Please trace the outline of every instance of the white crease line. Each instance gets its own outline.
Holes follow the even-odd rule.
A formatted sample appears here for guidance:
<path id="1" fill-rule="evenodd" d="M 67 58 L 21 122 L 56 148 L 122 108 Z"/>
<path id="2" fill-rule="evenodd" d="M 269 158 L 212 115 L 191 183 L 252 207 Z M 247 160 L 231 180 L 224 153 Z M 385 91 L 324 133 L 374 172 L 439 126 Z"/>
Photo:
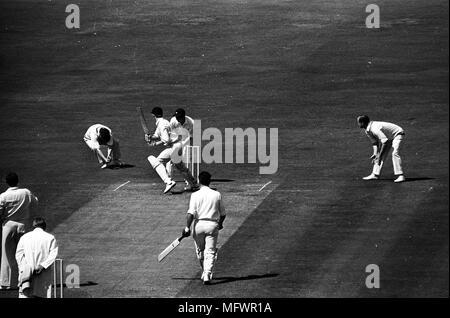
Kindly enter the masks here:
<path id="1" fill-rule="evenodd" d="M 263 190 L 265 187 L 271 183 L 273 182 L 271 181 L 268 182 L 264 185 L 258 190 L 259 192 Z"/>
<path id="2" fill-rule="evenodd" d="M 124 183 L 119 186 L 112 191 L 115 191 L 122 187 L 130 182 L 131 181 L 128 181 Z"/>

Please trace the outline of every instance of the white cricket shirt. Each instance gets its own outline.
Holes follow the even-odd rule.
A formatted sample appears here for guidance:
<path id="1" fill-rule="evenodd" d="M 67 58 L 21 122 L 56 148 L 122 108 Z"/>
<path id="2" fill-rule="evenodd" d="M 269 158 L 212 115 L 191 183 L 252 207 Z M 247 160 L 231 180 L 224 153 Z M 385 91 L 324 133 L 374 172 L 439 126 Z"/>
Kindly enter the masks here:
<path id="1" fill-rule="evenodd" d="M 367 136 L 371 139 L 374 144 L 380 142 L 384 143 L 389 140 L 393 140 L 398 135 L 404 134 L 404 130 L 399 126 L 391 123 L 378 121 L 371 121 L 366 129 Z"/>
<path id="2" fill-rule="evenodd" d="M 213 190 L 206 186 L 201 185 L 200 189 L 191 195 L 188 213 L 193 215 L 195 219 L 200 220 L 219 221 L 220 217 L 226 215 L 224 207 L 222 202 L 221 195 L 218 191 Z"/>
<path id="3" fill-rule="evenodd" d="M 38 204 L 38 199 L 32 194 L 30 190 L 23 188 L 14 187 L 10 187 L 4 192 L 0 196 L 0 215 L 9 221 L 13 221 L 21 223 L 28 223 L 30 216 L 30 206 Z"/>
<path id="4" fill-rule="evenodd" d="M 100 145 L 98 141 L 99 133 L 99 129 L 103 128 L 107 129 L 110 133 L 111 137 L 110 141 L 106 144 L 111 145 L 113 144 L 113 140 L 112 133 L 111 129 L 101 124 L 96 124 L 91 126 L 90 126 L 86 132 L 84 138 L 85 141 L 88 142 L 91 149 L 100 149 Z"/>

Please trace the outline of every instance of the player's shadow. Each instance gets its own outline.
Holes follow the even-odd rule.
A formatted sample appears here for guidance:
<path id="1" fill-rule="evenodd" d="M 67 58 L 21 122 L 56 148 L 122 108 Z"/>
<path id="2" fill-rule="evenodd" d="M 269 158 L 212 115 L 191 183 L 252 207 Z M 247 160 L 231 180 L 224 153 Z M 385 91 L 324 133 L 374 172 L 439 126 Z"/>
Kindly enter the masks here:
<path id="1" fill-rule="evenodd" d="M 220 277 L 214 277 L 210 285 L 214 285 L 228 283 L 236 281 L 242 281 L 267 278 L 277 277 L 280 274 L 276 273 L 266 273 L 268 274 L 258 275 L 239 276 L 235 277 L 230 276 Z"/>
<path id="2" fill-rule="evenodd" d="M 217 182 L 218 183 L 233 182 L 236 180 L 230 179 L 216 179 L 212 178 L 211 181 L 211 183 Z"/>
<path id="3" fill-rule="evenodd" d="M 405 178 L 407 179 L 403 182 L 407 182 L 422 181 L 433 180 L 436 178 L 424 177 L 418 177 L 416 178 Z"/>
<path id="4" fill-rule="evenodd" d="M 130 164 L 121 164 L 123 165 L 118 166 L 120 165 L 112 165 L 107 168 L 113 170 L 120 169 L 124 169 L 136 167 L 134 165 Z"/>
<path id="5" fill-rule="evenodd" d="M 96 286 L 99 284 L 91 281 L 87 281 L 89 282 L 81 283 L 77 286 L 80 287 L 85 287 L 92 286 Z M 67 284 L 65 282 L 63 285 L 64 288 L 69 288 Z M 56 285 L 59 289 L 61 286 L 61 284 L 56 284 Z"/>
<path id="6" fill-rule="evenodd" d="M 213 277 L 213 279 L 210 285 L 214 285 L 228 283 L 236 281 L 241 281 L 259 279 L 276 277 L 280 274 L 276 273 L 266 273 L 268 274 L 256 275 L 241 276 L 235 277 L 229 276 L 217 277 Z M 171 279 L 178 280 L 199 280 L 198 276 L 197 278 L 173 278 Z"/>

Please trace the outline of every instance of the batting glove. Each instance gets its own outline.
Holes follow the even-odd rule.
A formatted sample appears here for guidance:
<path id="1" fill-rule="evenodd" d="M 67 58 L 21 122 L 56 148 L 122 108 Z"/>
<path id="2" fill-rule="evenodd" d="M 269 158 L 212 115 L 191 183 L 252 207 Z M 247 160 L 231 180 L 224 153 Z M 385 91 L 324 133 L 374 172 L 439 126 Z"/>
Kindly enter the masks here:
<path id="1" fill-rule="evenodd" d="M 183 229 L 182 234 L 183 237 L 189 237 L 191 233 L 190 228 L 186 227 L 187 228 Z"/>

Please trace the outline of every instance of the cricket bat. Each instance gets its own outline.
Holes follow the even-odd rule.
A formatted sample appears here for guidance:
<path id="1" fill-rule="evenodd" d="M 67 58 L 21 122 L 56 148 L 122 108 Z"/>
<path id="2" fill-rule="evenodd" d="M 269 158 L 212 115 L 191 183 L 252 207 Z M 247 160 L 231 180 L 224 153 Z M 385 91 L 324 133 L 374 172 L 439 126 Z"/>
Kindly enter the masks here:
<path id="1" fill-rule="evenodd" d="M 158 262 L 160 262 L 170 253 L 179 245 L 184 236 L 182 236 L 176 239 L 158 255 Z"/>
<path id="2" fill-rule="evenodd" d="M 146 135 L 150 134 L 150 131 L 148 127 L 147 122 L 145 118 L 144 114 L 141 107 L 136 107 L 142 128 L 144 132 Z"/>

